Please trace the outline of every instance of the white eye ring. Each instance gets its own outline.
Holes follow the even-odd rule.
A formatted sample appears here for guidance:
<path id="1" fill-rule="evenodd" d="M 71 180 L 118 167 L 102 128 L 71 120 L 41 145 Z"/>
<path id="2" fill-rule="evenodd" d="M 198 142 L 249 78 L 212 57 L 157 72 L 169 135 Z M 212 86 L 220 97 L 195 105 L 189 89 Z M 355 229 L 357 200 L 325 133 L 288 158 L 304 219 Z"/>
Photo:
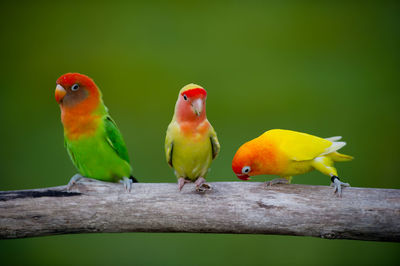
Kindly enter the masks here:
<path id="1" fill-rule="evenodd" d="M 77 91 L 79 89 L 79 85 L 78 84 L 74 84 L 71 88 L 72 91 Z"/>
<path id="2" fill-rule="evenodd" d="M 185 101 L 187 101 L 187 97 L 184 93 L 183 97 Z"/>
<path id="3" fill-rule="evenodd" d="M 250 166 L 246 166 L 242 168 L 242 174 L 248 174 L 251 170 Z"/>

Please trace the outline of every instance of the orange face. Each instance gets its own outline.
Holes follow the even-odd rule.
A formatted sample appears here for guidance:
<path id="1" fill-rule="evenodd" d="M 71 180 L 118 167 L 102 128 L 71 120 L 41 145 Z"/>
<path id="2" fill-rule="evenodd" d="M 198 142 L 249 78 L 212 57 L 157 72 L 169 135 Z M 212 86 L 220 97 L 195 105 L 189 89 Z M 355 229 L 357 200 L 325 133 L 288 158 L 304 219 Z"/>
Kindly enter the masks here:
<path id="1" fill-rule="evenodd" d="M 259 138 L 256 138 L 244 144 L 239 148 L 234 157 L 232 163 L 232 169 L 238 178 L 242 180 L 249 180 L 251 176 L 264 175 L 278 175 L 282 166 L 279 160 L 279 153 L 276 147 L 273 143 L 263 140 Z"/>
<path id="2" fill-rule="evenodd" d="M 255 163 L 254 153 L 250 152 L 252 151 L 251 146 L 252 146 L 250 142 L 247 142 L 239 148 L 234 157 L 232 163 L 232 169 L 238 178 L 242 180 L 249 180 L 250 178 L 253 174 L 256 167 Z"/>
<path id="3" fill-rule="evenodd" d="M 101 102 L 101 94 L 93 80 L 86 76 L 78 73 L 68 73 L 63 75 L 57 80 L 57 84 L 55 92 L 55 97 L 61 108 L 61 119 L 69 139 L 75 139 L 84 134 L 93 134 L 97 129 L 100 117 L 94 113 L 94 112 Z"/>
<path id="4" fill-rule="evenodd" d="M 55 92 L 55 97 L 57 102 L 63 107 L 69 108 L 73 108 L 83 102 L 94 104 L 99 101 L 100 94 L 98 89 L 93 80 L 86 76 L 78 73 L 68 73 L 63 75 L 57 80 L 57 84 Z"/>

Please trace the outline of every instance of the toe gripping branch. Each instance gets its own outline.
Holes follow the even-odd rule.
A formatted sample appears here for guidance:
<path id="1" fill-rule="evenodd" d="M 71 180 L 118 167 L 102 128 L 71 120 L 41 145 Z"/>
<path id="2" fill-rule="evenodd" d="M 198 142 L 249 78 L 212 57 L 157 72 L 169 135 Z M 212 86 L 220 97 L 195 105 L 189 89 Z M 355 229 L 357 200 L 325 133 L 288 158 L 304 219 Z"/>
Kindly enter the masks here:
<path id="1" fill-rule="evenodd" d="M 341 182 L 339 178 L 336 176 L 332 176 L 331 179 L 332 183 L 331 186 L 335 187 L 334 193 L 338 193 L 337 194 L 340 198 L 342 195 L 342 186 L 345 187 L 350 187 L 350 184 Z"/>

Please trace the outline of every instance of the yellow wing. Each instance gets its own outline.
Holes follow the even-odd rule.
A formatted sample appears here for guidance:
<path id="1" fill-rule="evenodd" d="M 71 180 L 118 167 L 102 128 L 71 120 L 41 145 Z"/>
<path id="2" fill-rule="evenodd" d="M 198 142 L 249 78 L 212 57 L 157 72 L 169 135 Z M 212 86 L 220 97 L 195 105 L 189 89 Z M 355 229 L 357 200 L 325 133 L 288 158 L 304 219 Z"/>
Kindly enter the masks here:
<path id="1" fill-rule="evenodd" d="M 347 143 L 343 142 L 333 142 L 329 140 L 318 137 L 304 133 L 293 131 L 288 130 L 274 129 L 266 132 L 259 137 L 265 138 L 274 143 L 276 143 L 278 148 L 284 153 L 292 160 L 297 161 L 302 161 L 311 160 L 321 155 L 328 154 L 337 150 L 344 146 Z"/>
<path id="2" fill-rule="evenodd" d="M 220 146 L 216 133 L 214 129 L 210 123 L 210 139 L 212 147 L 212 159 L 216 159 L 215 158 L 218 154 L 220 150 Z"/>

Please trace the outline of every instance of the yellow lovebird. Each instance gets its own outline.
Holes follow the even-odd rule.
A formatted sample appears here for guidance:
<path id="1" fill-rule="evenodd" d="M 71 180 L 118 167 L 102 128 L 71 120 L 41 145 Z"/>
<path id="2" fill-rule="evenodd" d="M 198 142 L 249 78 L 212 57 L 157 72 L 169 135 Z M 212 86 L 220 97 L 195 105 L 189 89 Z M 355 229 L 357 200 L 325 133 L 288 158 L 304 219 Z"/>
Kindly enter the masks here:
<path id="1" fill-rule="evenodd" d="M 177 102 L 176 102 L 174 115 L 171 122 L 168 127 L 165 142 L 165 147 L 166 159 L 169 165 L 173 168 L 178 179 L 178 187 L 180 191 L 186 182 L 195 182 L 197 191 L 204 191 L 210 189 L 209 185 L 205 183 L 205 179 L 210 167 L 212 160 L 216 157 L 220 150 L 220 145 L 218 141 L 216 133 L 206 117 L 206 101 L 207 93 L 205 89 L 198 85 L 194 84 L 189 84 L 182 88 L 179 93 Z"/>
<path id="2" fill-rule="evenodd" d="M 250 176 L 263 175 L 277 175 L 281 177 L 268 182 L 268 186 L 279 183 L 290 183 L 292 176 L 306 173 L 315 169 L 326 175 L 331 176 L 332 185 L 340 197 L 341 193 L 341 186 L 351 186 L 339 180 L 335 167 L 333 166 L 334 162 L 349 161 L 354 157 L 342 154 L 336 151 L 346 145 L 346 142 L 339 141 L 342 137 L 333 137 L 325 139 L 304 133 L 287 130 L 278 129 L 274 129 L 266 132 L 260 136 L 244 144 L 239 148 L 234 157 L 232 163 L 232 168 L 239 179 L 248 180 Z"/>

